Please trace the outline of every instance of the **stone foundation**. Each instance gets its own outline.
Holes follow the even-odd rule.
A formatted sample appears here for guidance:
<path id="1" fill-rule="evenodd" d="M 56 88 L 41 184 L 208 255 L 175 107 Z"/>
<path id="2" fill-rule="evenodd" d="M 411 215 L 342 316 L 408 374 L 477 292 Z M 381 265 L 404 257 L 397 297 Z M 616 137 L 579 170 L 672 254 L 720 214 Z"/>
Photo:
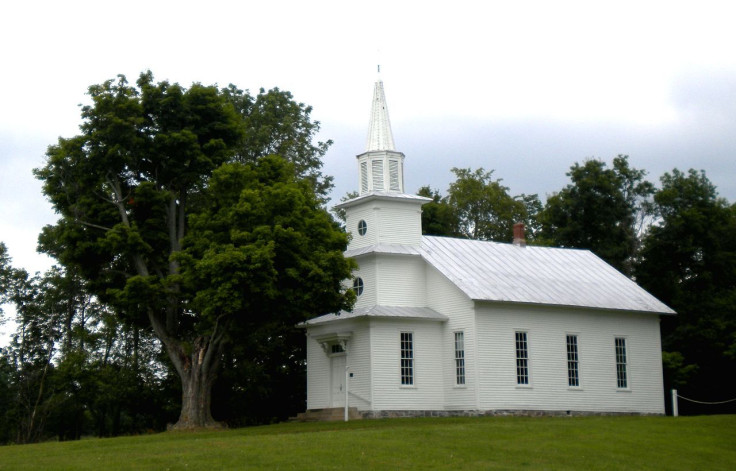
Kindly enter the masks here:
<path id="1" fill-rule="evenodd" d="M 546 417 L 598 416 L 662 416 L 663 414 L 649 413 L 623 412 L 569 411 L 523 410 L 488 410 L 484 411 L 472 410 L 384 410 L 380 411 L 359 411 L 364 419 L 400 418 L 433 417 L 480 417 L 491 416 Z"/>

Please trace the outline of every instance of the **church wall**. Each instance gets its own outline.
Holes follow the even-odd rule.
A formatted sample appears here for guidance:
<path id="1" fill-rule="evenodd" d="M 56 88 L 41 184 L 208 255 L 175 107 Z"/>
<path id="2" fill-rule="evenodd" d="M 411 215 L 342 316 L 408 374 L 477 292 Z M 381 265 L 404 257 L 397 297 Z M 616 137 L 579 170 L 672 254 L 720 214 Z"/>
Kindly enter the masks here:
<path id="1" fill-rule="evenodd" d="M 442 351 L 443 385 L 445 392 L 445 409 L 468 410 L 475 409 L 477 404 L 476 390 L 477 386 L 475 371 L 477 363 L 477 358 L 474 346 L 476 342 L 475 325 L 475 319 L 472 301 L 453 284 L 434 268 L 425 262 L 426 269 L 427 295 L 427 306 L 449 317 L 448 321 L 443 324 L 442 335 Z M 455 363 L 454 337 L 456 331 L 462 331 L 464 335 L 465 351 L 465 368 L 466 372 L 465 385 L 457 385 Z"/>
<path id="2" fill-rule="evenodd" d="M 420 202 L 411 202 L 379 199 L 375 199 L 349 208 L 346 212 L 346 227 L 352 236 L 348 249 L 355 249 L 377 244 L 394 244 L 419 246 L 421 239 L 421 213 Z M 366 233 L 361 236 L 358 231 L 358 224 L 362 219 L 366 222 Z"/>
<path id="3" fill-rule="evenodd" d="M 371 343 L 369 323 L 367 319 L 355 320 L 350 329 L 354 334 L 348 344 L 347 361 L 347 366 L 350 367 L 349 372 L 353 374 L 349 379 L 349 407 L 356 407 L 360 410 L 369 410 L 371 406 L 371 372 L 370 347 Z"/>
<path id="4" fill-rule="evenodd" d="M 359 308 L 372 306 L 378 304 L 378 294 L 380 283 L 376 276 L 376 266 L 377 264 L 375 255 L 366 255 L 358 258 L 359 268 L 353 272 L 353 277 L 359 277 L 363 280 L 364 286 L 363 293 L 357 297 L 354 307 Z M 352 286 L 352 281 L 349 285 Z"/>
<path id="5" fill-rule="evenodd" d="M 376 304 L 387 306 L 401 306 L 424 307 L 426 303 L 425 262 L 418 256 L 387 254 L 377 254 L 375 265 L 379 282 L 377 286 L 378 292 Z"/>
<path id="6" fill-rule="evenodd" d="M 378 226 L 376 222 L 376 211 L 373 204 L 368 203 L 362 205 L 349 208 L 346 213 L 346 229 L 351 235 L 351 239 L 347 249 L 355 249 L 377 244 L 378 242 Z M 358 231 L 358 225 L 361 220 L 366 221 L 367 230 L 364 235 L 360 235 Z"/>
<path id="7" fill-rule="evenodd" d="M 480 408 L 484 410 L 523 410 L 664 413 L 659 320 L 657 315 L 584 310 L 566 310 L 561 308 L 484 304 L 477 311 L 480 397 Z M 530 386 L 517 386 L 515 336 L 517 330 L 527 331 L 530 374 Z M 568 334 L 578 335 L 580 388 L 568 388 L 566 338 Z M 615 337 L 626 338 L 629 389 L 617 389 L 616 378 Z"/>
<path id="8" fill-rule="evenodd" d="M 382 201 L 381 216 L 379 222 L 379 241 L 383 244 L 398 244 L 419 246 L 421 242 L 421 209 L 419 204 L 415 203 L 408 204 L 403 202 L 391 201 Z"/>
<path id="9" fill-rule="evenodd" d="M 307 333 L 307 409 L 319 409 L 329 407 L 330 368 L 331 364 L 329 358 L 325 353 L 317 341 L 313 337 L 318 332 L 323 333 L 318 329 L 310 328 Z"/>
<path id="10" fill-rule="evenodd" d="M 444 404 L 441 351 L 437 347 L 441 341 L 442 326 L 439 322 L 384 319 L 373 319 L 371 322 L 373 386 L 373 410 L 443 410 Z M 400 332 L 412 332 L 414 344 L 414 386 L 402 386 L 400 372 Z"/>

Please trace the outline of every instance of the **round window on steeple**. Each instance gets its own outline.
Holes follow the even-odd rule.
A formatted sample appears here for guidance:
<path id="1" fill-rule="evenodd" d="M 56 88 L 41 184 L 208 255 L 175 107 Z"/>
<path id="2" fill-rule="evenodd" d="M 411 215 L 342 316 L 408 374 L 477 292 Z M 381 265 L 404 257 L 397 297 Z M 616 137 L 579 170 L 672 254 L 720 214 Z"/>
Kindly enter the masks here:
<path id="1" fill-rule="evenodd" d="M 358 224 L 358 231 L 359 235 L 364 236 L 367 232 L 367 224 L 364 220 L 360 220 Z"/>
<path id="2" fill-rule="evenodd" d="M 364 288 L 364 284 L 362 278 L 358 277 L 355 277 L 353 285 L 353 289 L 356 294 L 356 296 L 360 296 L 362 293 Z"/>

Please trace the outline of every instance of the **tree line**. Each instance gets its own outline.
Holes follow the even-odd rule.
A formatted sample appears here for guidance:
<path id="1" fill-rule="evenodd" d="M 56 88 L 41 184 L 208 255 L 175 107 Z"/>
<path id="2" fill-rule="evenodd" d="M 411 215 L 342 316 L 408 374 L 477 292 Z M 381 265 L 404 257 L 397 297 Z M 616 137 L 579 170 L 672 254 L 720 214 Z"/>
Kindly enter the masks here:
<path id="1" fill-rule="evenodd" d="M 235 426 L 281 420 L 305 408 L 305 358 L 303 332 L 294 326 L 314 315 L 351 308 L 355 296 L 344 284 L 355 265 L 342 256 L 348 237 L 324 207 L 333 181 L 321 172 L 322 158 L 332 142 L 314 142 L 320 124 L 311 119 L 311 108 L 293 100 L 290 93 L 275 89 L 254 94 L 237 88 L 157 82 L 145 71 L 132 86 L 123 76 L 88 88 L 92 104 L 82 107 L 80 133 L 48 147 L 46 165 L 34 170 L 60 219 L 39 234 L 39 250 L 52 256 L 58 264 L 47 273 L 33 275 L 13 266 L 5 246 L 0 243 L 0 304 L 14 305 L 17 326 L 9 345 L 0 352 L 0 443 L 117 435 L 176 428 Z M 525 222 L 528 243 L 590 249 L 679 312 L 662 320 L 666 383 L 696 398 L 717 400 L 734 393 L 724 386 L 736 356 L 736 237 L 736 208 L 719 196 L 703 172 L 674 170 L 662 176 L 659 187 L 646 180 L 646 172 L 630 167 L 627 156 L 616 156 L 610 166 L 594 158 L 571 166 L 568 185 L 542 202 L 537 195 L 513 195 L 491 171 L 453 168 L 455 179 L 444 194 L 425 186 L 418 193 L 432 199 L 422 210 L 424 233 L 511 242 L 514 222 Z"/>

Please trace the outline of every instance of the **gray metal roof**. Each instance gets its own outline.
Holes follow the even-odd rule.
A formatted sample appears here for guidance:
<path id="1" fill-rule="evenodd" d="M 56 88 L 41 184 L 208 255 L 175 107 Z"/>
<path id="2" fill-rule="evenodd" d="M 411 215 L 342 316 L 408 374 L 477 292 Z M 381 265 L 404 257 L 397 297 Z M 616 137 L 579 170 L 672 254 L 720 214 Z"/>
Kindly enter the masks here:
<path id="1" fill-rule="evenodd" d="M 340 203 L 335 205 L 334 208 L 340 209 L 352 206 L 369 198 L 388 200 L 401 200 L 409 202 L 420 202 L 423 204 L 433 200 L 430 198 L 405 193 L 382 191 L 372 191 L 357 197 Z"/>
<path id="2" fill-rule="evenodd" d="M 523 247 L 505 243 L 426 236 L 422 238 L 422 256 L 469 297 L 474 300 L 568 306 L 673 314 L 673 310 L 658 300 L 627 277 L 587 250 L 567 249 L 529 246 Z"/>
<path id="3" fill-rule="evenodd" d="M 369 253 L 384 253 L 410 255 L 421 255 L 420 249 L 414 246 L 398 244 L 376 244 L 345 251 L 343 256 L 350 258 Z"/>
<path id="4" fill-rule="evenodd" d="M 304 327 L 340 320 L 364 317 L 398 318 L 421 319 L 436 321 L 446 321 L 448 317 L 437 312 L 432 309 L 424 307 L 412 307 L 380 306 L 374 305 L 374 306 L 363 308 L 356 308 L 352 312 L 342 311 L 339 313 L 326 314 L 306 321 L 299 325 Z"/>

